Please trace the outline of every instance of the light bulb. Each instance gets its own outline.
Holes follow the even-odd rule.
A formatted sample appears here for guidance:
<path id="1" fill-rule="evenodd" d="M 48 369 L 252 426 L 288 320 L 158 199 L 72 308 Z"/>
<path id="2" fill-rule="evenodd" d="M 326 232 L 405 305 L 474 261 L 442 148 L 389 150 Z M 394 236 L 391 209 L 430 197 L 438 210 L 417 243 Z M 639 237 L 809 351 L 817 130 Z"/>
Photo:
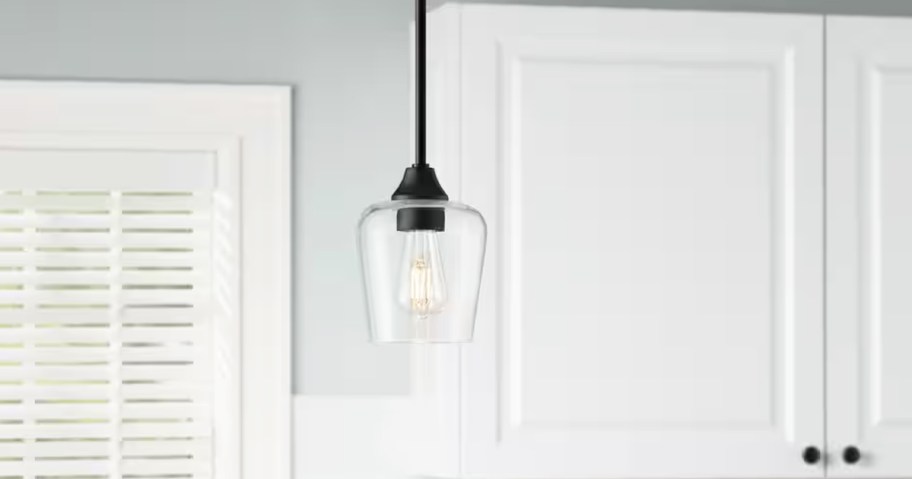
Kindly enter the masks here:
<path id="1" fill-rule="evenodd" d="M 439 245 L 437 232 L 428 230 L 408 231 L 400 270 L 399 301 L 400 305 L 409 311 L 417 318 L 423 319 L 433 314 L 441 312 L 445 308 L 447 299 L 447 291 Z"/>

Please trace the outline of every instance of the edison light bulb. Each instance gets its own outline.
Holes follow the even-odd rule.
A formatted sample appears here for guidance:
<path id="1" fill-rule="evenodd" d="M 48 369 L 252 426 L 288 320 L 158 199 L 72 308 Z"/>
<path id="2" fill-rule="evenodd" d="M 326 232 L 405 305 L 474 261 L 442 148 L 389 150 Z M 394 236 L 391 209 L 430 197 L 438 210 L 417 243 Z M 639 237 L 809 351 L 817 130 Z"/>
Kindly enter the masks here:
<path id="1" fill-rule="evenodd" d="M 408 231 L 401 265 L 399 301 L 400 305 L 417 317 L 422 319 L 444 310 L 447 300 L 447 291 L 439 245 L 437 232 L 428 230 Z"/>

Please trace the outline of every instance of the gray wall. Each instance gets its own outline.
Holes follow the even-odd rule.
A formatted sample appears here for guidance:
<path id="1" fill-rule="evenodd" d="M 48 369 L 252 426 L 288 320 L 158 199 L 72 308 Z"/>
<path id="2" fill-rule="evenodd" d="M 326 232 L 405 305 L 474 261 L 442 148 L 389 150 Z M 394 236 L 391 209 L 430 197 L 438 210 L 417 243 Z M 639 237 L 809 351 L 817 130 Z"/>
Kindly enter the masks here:
<path id="1" fill-rule="evenodd" d="M 295 218 L 295 316 L 296 390 L 314 394 L 403 393 L 407 387 L 407 355 L 404 349 L 376 347 L 368 344 L 355 251 L 354 230 L 361 209 L 369 203 L 389 196 L 397 183 L 409 155 L 408 94 L 410 0 L 3 0 L 0 4 L 0 79 L 94 79 L 139 81 L 291 84 L 296 87 Z"/>
<path id="2" fill-rule="evenodd" d="M 354 226 L 361 209 L 370 202 L 389 196 L 408 160 L 408 29 L 412 0 L 5 0 L 0 3 L 0 78 L 29 79 L 93 79 L 139 81 L 290 84 L 296 86 L 295 232 L 295 339 L 297 392 L 312 394 L 393 394 L 407 391 L 407 355 L 405 349 L 368 345 L 354 245 Z M 561 4 L 741 10 L 892 14 L 912 14 L 912 2 L 901 0 L 501 0 L 508 3 Z"/>

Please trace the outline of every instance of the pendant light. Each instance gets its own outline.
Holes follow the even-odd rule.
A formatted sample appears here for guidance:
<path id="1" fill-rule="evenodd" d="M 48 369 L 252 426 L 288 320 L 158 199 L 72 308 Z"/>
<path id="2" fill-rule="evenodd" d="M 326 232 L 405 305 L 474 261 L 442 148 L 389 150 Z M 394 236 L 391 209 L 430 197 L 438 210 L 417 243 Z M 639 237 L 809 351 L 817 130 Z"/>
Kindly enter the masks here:
<path id="1" fill-rule="evenodd" d="M 424 0 L 416 0 L 415 25 L 415 120 L 416 130 L 415 161 L 405 172 L 402 180 L 389 201 L 371 205 L 364 211 L 358 226 L 359 245 L 372 341 L 381 343 L 392 342 L 424 343 L 443 342 L 467 342 L 472 340 L 477 303 L 485 252 L 486 226 L 481 213 L 466 205 L 451 201 L 439 183 L 434 170 L 427 162 L 426 131 L 426 8 Z"/>

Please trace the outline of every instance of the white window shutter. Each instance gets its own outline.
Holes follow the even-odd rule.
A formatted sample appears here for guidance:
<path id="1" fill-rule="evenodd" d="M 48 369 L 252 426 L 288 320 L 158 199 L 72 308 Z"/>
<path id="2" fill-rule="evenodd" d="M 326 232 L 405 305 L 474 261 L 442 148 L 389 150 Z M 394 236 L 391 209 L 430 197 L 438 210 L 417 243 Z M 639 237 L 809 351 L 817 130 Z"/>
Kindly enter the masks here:
<path id="1" fill-rule="evenodd" d="M 0 191 L 0 478 L 214 478 L 213 441 L 216 383 L 214 363 L 218 316 L 212 293 L 213 259 L 219 239 L 213 235 L 214 215 L 211 164 L 204 155 L 180 159 L 184 173 L 169 181 L 169 162 L 160 157 L 128 156 L 92 157 L 93 168 L 72 169 L 70 176 L 59 176 L 63 161 L 72 166 L 73 157 L 50 156 L 28 163 L 9 154 L 0 156 L 0 168 L 18 160 L 16 180 L 32 189 Z"/>

